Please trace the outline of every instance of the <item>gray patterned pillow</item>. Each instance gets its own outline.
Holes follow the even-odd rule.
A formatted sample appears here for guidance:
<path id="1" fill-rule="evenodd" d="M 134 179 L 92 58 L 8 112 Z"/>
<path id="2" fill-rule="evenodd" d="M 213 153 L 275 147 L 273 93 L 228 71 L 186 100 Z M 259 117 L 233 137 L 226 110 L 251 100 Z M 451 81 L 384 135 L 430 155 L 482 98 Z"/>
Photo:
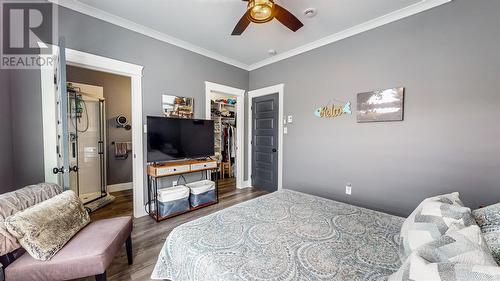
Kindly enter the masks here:
<path id="1" fill-rule="evenodd" d="M 460 225 L 464 227 L 476 224 L 469 208 L 464 207 L 459 198 L 459 193 L 452 193 L 450 194 L 433 197 L 425 199 L 412 213 L 405 221 L 402 226 L 400 235 L 401 241 L 401 252 L 403 260 L 410 255 L 412 251 L 429 242 L 439 239 L 449 228 L 453 224 Z"/>
<path id="2" fill-rule="evenodd" d="M 5 226 L 10 233 L 17 238 L 22 246 L 33 258 L 45 261 L 51 258 L 81 229 L 87 225 L 90 221 L 89 215 L 85 210 L 78 196 L 72 191 L 65 191 L 65 192 L 22 211 L 11 216 L 5 220 Z"/>
<path id="3" fill-rule="evenodd" d="M 500 276 L 500 267 L 497 266 L 482 236 L 481 231 L 478 226 L 474 225 L 460 229 L 461 225 L 452 225 L 446 234 L 437 240 L 428 243 L 416 249 L 404 263 L 398 271 L 389 277 L 389 281 L 415 280 L 430 281 L 446 281 L 499 280 Z"/>
<path id="4" fill-rule="evenodd" d="M 475 210 L 472 213 L 477 223 L 480 227 L 487 243 L 488 244 L 497 263 L 500 265 L 500 203 L 493 205 L 487 207 Z"/>

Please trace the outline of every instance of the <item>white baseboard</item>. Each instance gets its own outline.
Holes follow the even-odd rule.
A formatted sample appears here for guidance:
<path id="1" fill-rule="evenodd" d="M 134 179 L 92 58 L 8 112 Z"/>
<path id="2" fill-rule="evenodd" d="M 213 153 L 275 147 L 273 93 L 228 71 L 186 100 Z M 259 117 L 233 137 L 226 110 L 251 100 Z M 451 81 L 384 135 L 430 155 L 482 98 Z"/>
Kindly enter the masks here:
<path id="1" fill-rule="evenodd" d="M 251 184 L 249 180 L 247 181 L 243 181 L 243 186 L 239 188 L 244 188 L 251 187 Z"/>
<path id="2" fill-rule="evenodd" d="M 129 190 L 133 189 L 133 182 L 128 182 L 130 183 L 124 183 L 112 185 L 108 185 L 107 187 L 107 191 L 110 192 L 116 192 L 120 191 Z"/>

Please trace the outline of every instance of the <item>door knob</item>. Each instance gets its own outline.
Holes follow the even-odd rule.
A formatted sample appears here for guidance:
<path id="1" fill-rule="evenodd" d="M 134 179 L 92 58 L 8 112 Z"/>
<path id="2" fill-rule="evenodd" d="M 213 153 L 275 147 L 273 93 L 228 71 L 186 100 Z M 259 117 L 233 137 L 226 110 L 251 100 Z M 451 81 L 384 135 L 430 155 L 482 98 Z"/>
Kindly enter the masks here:
<path id="1" fill-rule="evenodd" d="M 272 151 L 273 153 L 277 152 L 277 149 L 273 148 Z"/>
<path id="2" fill-rule="evenodd" d="M 60 168 L 57 167 L 53 168 L 53 174 L 59 174 L 59 173 L 63 174 L 64 172 L 64 168 L 62 167 Z"/>

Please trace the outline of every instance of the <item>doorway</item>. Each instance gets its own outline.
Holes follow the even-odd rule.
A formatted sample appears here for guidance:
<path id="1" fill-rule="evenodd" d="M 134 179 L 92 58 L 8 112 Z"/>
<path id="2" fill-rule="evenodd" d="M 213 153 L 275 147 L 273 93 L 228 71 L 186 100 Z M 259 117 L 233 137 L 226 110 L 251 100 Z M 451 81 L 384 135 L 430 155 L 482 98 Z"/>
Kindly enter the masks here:
<path id="1" fill-rule="evenodd" d="M 219 185 L 222 189 L 227 190 L 238 188 L 245 188 L 243 180 L 244 176 L 244 107 L 245 100 L 244 98 L 245 90 L 230 87 L 210 82 L 206 82 L 206 119 L 214 120 L 215 154 L 219 167 L 220 173 Z"/>
<path id="2" fill-rule="evenodd" d="M 252 160 L 252 169 L 251 174 L 252 186 L 264 189 L 269 192 L 273 192 L 277 190 L 278 182 L 278 161 L 277 156 L 278 146 L 279 100 L 278 93 L 252 98 L 252 138 L 251 142 Z"/>
<path id="3" fill-rule="evenodd" d="M 77 128 L 75 134 L 76 138 L 70 138 L 77 149 L 76 155 L 71 159 L 78 168 L 78 172 L 70 174 L 76 181 L 72 181 L 72 187 L 76 185 L 76 190 L 82 200 L 90 210 L 114 208 L 114 202 L 117 197 L 121 199 L 121 208 L 123 214 L 132 215 L 133 205 L 132 132 L 131 78 L 129 77 L 68 65 L 67 70 L 68 92 L 76 95 L 75 100 L 79 102 L 80 106 L 70 106 L 70 110 L 75 107 L 77 112 L 70 115 L 71 119 L 70 125 L 71 129 Z M 97 99 L 100 103 L 100 107 L 94 106 Z"/>
<path id="4" fill-rule="evenodd" d="M 264 189 L 269 192 L 273 192 L 282 188 L 283 160 L 283 124 L 284 120 L 283 107 L 284 84 L 274 86 L 260 89 L 249 92 L 249 114 L 248 125 L 249 123 L 248 136 L 249 149 L 248 162 L 249 180 L 252 187 L 256 187 Z"/>
<path id="5" fill-rule="evenodd" d="M 125 76 L 131 79 L 132 118 L 138 122 L 137 126 L 131 126 L 133 145 L 131 154 L 133 166 L 133 211 L 134 217 L 141 217 L 146 215 L 144 208 L 144 171 L 142 117 L 142 75 L 143 67 L 128 63 L 71 49 L 65 49 L 64 40 L 60 40 L 59 46 L 53 46 L 53 55 L 57 57 L 58 65 L 41 69 L 43 118 L 44 154 L 45 178 L 46 182 L 58 183 L 69 189 L 70 164 L 65 155 L 69 155 L 70 145 L 58 141 L 58 126 L 55 121 L 59 113 L 55 103 L 62 94 L 66 92 L 66 64 L 79 67 Z M 65 135 L 60 139 L 69 139 L 69 135 Z M 56 169 L 63 172 L 59 174 Z"/>
<path id="6" fill-rule="evenodd" d="M 74 191 L 80 198 L 84 204 L 88 204 L 104 197 L 107 195 L 106 181 L 106 154 L 102 147 L 106 139 L 105 112 L 106 105 L 102 87 L 84 84 L 70 82 L 67 84 L 68 100 L 68 113 L 60 116 L 67 119 L 70 149 L 69 162 L 73 170 L 70 174 L 70 189 Z M 76 81 L 71 76 L 70 81 Z"/>

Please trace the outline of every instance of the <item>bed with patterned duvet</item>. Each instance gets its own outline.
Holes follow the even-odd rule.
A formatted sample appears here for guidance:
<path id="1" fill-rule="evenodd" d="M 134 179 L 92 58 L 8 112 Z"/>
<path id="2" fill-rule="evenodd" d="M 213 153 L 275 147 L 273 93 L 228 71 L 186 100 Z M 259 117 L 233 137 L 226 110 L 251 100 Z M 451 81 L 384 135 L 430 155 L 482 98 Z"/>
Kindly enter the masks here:
<path id="1" fill-rule="evenodd" d="M 399 234 L 404 218 L 390 215 L 290 190 L 282 190 L 239 204 L 180 226 L 173 230 L 168 237 L 162 249 L 152 275 L 152 279 L 180 281 L 195 280 L 325 280 L 384 280 L 401 266 L 399 251 Z"/>

